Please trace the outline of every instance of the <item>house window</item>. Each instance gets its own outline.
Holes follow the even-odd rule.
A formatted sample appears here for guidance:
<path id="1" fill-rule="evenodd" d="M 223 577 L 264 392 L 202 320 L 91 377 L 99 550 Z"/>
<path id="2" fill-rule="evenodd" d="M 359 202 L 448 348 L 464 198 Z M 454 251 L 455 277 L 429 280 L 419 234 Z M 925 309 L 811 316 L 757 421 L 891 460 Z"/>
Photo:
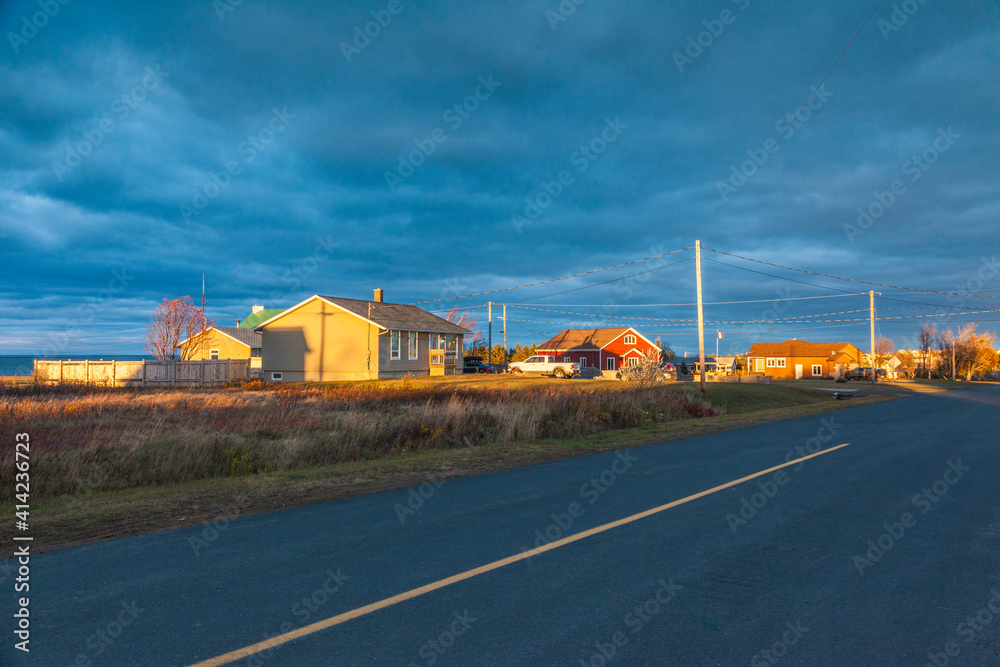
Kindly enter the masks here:
<path id="1" fill-rule="evenodd" d="M 249 356 L 256 358 L 261 357 L 261 354 L 262 348 L 252 348 L 251 351 L 251 355 Z"/>
<path id="2" fill-rule="evenodd" d="M 445 349 L 445 336 L 442 334 L 431 334 L 430 339 L 431 349 Z"/>
<path id="3" fill-rule="evenodd" d="M 632 345 L 636 344 L 636 338 L 634 335 L 630 334 L 625 336 L 624 341 L 625 345 Z"/>
<path id="4" fill-rule="evenodd" d="M 580 368 L 583 369 L 588 367 L 588 361 L 586 357 L 581 357 L 579 361 Z"/>
<path id="5" fill-rule="evenodd" d="M 219 349 L 210 349 L 209 353 L 210 355 L 210 359 L 213 360 L 218 360 L 220 352 Z"/>
<path id="6" fill-rule="evenodd" d="M 280 372 L 272 372 L 271 375 L 271 380 L 274 381 L 282 381 L 282 375 L 284 375 Z"/>
<path id="7" fill-rule="evenodd" d="M 815 376 L 820 376 L 823 374 L 822 371 L 822 366 L 820 365 L 812 365 L 812 375 Z"/>
<path id="8" fill-rule="evenodd" d="M 776 365 L 776 359 L 774 358 L 767 358 L 766 361 L 766 366 L 769 368 L 774 368 Z"/>
<path id="9" fill-rule="evenodd" d="M 397 360 L 400 358 L 400 331 L 392 331 L 390 334 L 391 343 L 390 348 L 390 359 Z"/>
<path id="10" fill-rule="evenodd" d="M 563 361 L 567 363 L 571 363 L 571 357 L 568 356 L 564 356 Z"/>
<path id="11" fill-rule="evenodd" d="M 626 360 L 626 366 L 638 366 L 640 363 L 640 359 L 637 357 L 631 357 Z"/>
<path id="12" fill-rule="evenodd" d="M 408 357 L 410 360 L 414 360 L 418 359 L 418 350 L 417 345 L 418 337 L 417 332 L 409 332 L 408 339 Z"/>
<path id="13" fill-rule="evenodd" d="M 615 369 L 615 358 L 610 356 L 607 360 L 607 370 L 612 371 L 616 370 Z"/>
<path id="14" fill-rule="evenodd" d="M 777 361 L 777 367 L 780 368 L 785 368 L 786 366 L 786 359 L 784 358 L 779 358 L 775 361 Z"/>

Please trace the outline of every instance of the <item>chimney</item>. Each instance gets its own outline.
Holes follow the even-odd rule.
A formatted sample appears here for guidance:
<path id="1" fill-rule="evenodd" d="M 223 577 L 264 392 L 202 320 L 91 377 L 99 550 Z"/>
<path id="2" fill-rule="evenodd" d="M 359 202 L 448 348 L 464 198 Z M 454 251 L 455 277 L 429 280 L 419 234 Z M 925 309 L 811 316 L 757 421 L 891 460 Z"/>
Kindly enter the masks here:
<path id="1" fill-rule="evenodd" d="M 253 305 L 252 308 L 252 313 L 255 314 L 260 312 L 264 310 L 264 307 L 261 305 Z"/>
<path id="2" fill-rule="evenodd" d="M 383 302 L 383 290 L 380 288 L 374 288 L 374 302 L 380 303 Z"/>

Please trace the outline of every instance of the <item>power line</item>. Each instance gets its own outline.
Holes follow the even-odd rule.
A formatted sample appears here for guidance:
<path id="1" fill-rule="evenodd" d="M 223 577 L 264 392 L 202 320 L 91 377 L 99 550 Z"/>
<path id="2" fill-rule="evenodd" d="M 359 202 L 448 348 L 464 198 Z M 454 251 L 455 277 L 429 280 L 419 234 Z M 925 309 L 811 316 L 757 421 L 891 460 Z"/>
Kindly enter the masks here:
<path id="1" fill-rule="evenodd" d="M 523 299 L 518 301 L 508 302 L 508 305 L 538 300 L 569 293 L 585 290 L 623 280 L 636 276 L 668 268 L 693 261 L 692 257 L 683 260 L 645 271 L 639 272 L 618 278 L 555 293 L 541 296 Z"/>
<path id="2" fill-rule="evenodd" d="M 646 321 L 669 322 L 697 322 L 693 319 L 636 317 L 623 315 L 607 315 L 558 310 L 526 306 L 511 306 L 509 307 L 542 312 L 547 312 L 605 319 L 615 319 L 633 321 L 639 320 Z M 705 324 L 721 324 L 744 323 L 771 322 L 789 320 L 798 320 L 806 318 L 827 317 L 838 315 L 866 312 L 867 308 L 810 315 L 804 315 L 756 320 L 734 321 L 716 321 L 706 320 Z"/>
<path id="3" fill-rule="evenodd" d="M 843 277 L 786 266 L 771 262 L 751 258 L 708 248 L 703 248 L 712 252 L 760 264 L 807 274 L 834 279 L 847 282 L 851 282 L 886 288 L 915 292 L 946 295 L 971 296 L 977 298 L 1000 299 L 1000 296 L 969 295 L 956 292 L 931 290 L 898 286 L 894 285 Z"/>
<path id="4" fill-rule="evenodd" d="M 765 299 L 728 301 L 716 302 L 704 302 L 703 305 L 725 305 L 779 302 L 790 301 L 835 298 L 842 298 L 848 296 L 866 296 L 867 292 L 856 293 L 825 295 L 797 297 L 781 297 Z M 629 308 L 664 307 L 696 306 L 696 303 L 665 303 L 661 304 L 627 304 L 617 305 L 614 307 Z M 593 307 L 594 304 L 544 304 L 556 307 Z"/>
<path id="5" fill-rule="evenodd" d="M 709 259 L 703 259 L 703 261 L 730 267 L 740 270 L 767 276 L 778 279 L 819 288 L 824 289 L 828 289 L 841 292 L 848 294 L 847 290 L 843 290 L 838 288 L 801 281 L 781 276 L 734 265 Z M 708 248 L 703 249 L 710 250 Z"/>
<path id="6" fill-rule="evenodd" d="M 678 253 L 683 251 L 690 250 L 693 246 L 688 247 L 635 260 L 601 268 L 552 279 L 540 281 L 533 283 L 470 294 L 424 301 L 414 302 L 408 305 L 418 305 L 422 304 L 456 300 L 516 290 L 564 280 L 601 272 L 616 268 L 644 262 Z"/>
<path id="7" fill-rule="evenodd" d="M 746 180 L 733 199 L 713 222 L 705 233 L 706 236 L 712 232 L 716 226 L 732 207 L 742 194 L 756 175 L 763 167 L 791 129 L 799 117 L 821 88 L 848 51 L 879 8 L 883 0 L 879 0 L 877 4 L 829 70 L 796 114 L 792 121 L 781 135 L 775 144 L 767 153 L 763 160 Z"/>

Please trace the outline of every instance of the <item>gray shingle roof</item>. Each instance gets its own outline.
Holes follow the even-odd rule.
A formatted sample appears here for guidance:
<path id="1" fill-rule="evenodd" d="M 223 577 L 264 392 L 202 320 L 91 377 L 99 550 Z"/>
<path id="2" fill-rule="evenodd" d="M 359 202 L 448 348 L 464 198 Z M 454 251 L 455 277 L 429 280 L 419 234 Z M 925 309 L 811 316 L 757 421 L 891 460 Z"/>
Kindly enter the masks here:
<path id="1" fill-rule="evenodd" d="M 415 306 L 319 295 L 325 300 L 369 320 L 386 329 L 395 330 L 461 334 L 470 334 L 468 330 Z"/>
<path id="2" fill-rule="evenodd" d="M 252 348 L 259 348 L 262 346 L 261 339 L 261 334 L 249 329 L 234 327 L 223 327 L 215 326 L 216 330 L 241 342 Z"/>

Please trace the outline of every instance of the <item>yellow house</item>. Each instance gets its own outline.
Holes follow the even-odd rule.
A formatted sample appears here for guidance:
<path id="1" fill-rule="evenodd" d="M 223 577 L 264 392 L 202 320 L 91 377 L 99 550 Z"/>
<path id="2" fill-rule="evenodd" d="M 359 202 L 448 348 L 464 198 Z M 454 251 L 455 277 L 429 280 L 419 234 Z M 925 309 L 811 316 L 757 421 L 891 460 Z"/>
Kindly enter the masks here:
<path id="1" fill-rule="evenodd" d="M 253 330 L 261 335 L 263 380 L 288 382 L 358 380 L 462 373 L 463 337 L 470 331 L 415 306 L 387 303 L 382 300 L 382 290 L 377 289 L 372 301 L 315 295 L 263 322 Z"/>
<path id="2" fill-rule="evenodd" d="M 189 360 L 218 359 L 251 359 L 251 368 L 260 368 L 261 348 L 261 335 L 250 329 L 235 327 L 211 327 L 203 333 L 182 341 L 178 345 L 181 349 L 181 359 Z"/>

